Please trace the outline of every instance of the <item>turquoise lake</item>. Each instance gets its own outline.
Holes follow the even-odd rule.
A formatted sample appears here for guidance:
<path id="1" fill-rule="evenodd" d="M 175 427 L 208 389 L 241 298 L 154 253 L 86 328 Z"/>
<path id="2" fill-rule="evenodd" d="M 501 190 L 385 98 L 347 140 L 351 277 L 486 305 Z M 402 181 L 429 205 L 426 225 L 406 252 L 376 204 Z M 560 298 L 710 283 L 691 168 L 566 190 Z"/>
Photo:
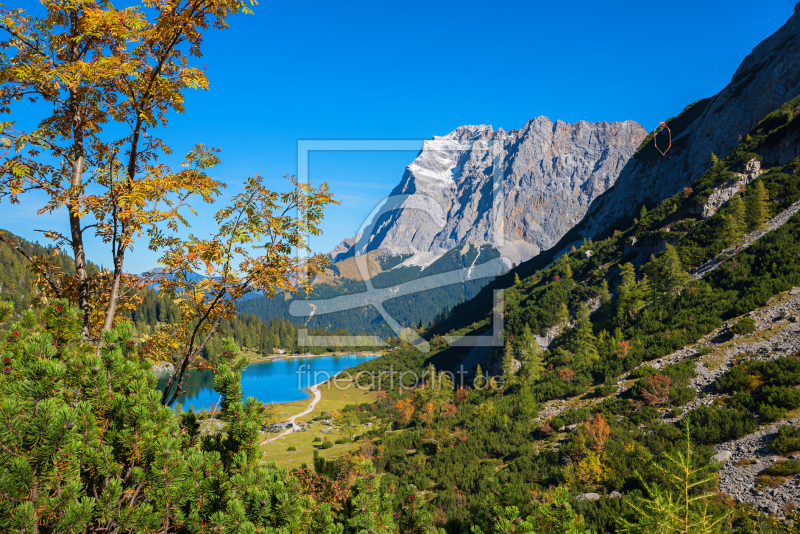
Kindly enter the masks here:
<path id="1" fill-rule="evenodd" d="M 242 386 L 245 398 L 254 397 L 266 403 L 283 403 L 309 398 L 309 394 L 304 390 L 312 385 L 323 381 L 360 363 L 374 358 L 374 356 L 344 355 L 307 358 L 294 358 L 274 361 L 250 363 L 242 374 Z M 180 396 L 174 406 L 179 405 L 186 409 L 192 406 L 195 411 L 208 410 L 219 401 L 219 394 L 213 390 L 214 375 L 212 371 L 190 371 L 185 381 L 185 394 Z M 158 373 L 158 388 L 162 390 L 169 373 Z"/>

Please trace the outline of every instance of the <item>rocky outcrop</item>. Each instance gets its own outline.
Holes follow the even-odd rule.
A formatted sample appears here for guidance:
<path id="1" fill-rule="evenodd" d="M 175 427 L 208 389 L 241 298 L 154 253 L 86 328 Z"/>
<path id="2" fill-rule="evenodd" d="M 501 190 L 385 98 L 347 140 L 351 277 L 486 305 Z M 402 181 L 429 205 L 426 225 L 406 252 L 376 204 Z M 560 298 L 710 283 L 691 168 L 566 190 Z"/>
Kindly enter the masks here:
<path id="1" fill-rule="evenodd" d="M 706 219 L 711 217 L 733 197 L 738 194 L 742 194 L 746 186 L 762 174 L 760 161 L 752 158 L 744 167 L 743 172 L 735 172 L 734 177 L 716 188 L 703 207 L 702 218 Z"/>
<path id="2" fill-rule="evenodd" d="M 337 260 L 353 254 L 379 249 L 395 254 L 445 253 L 464 243 L 492 244 L 512 263 L 519 263 L 552 246 L 583 217 L 591 203 L 614 183 L 619 173 L 646 135 L 645 129 L 633 121 L 593 123 L 582 121 L 572 124 L 540 117 L 529 121 L 523 128 L 506 133 L 486 125 L 460 127 L 448 135 L 425 142 L 418 156 L 407 168 L 400 183 L 375 223 L 357 241 L 346 240 L 335 251 Z"/>
<path id="3" fill-rule="evenodd" d="M 714 153 L 721 157 L 727 155 L 760 120 L 786 102 L 800 95 L 800 13 L 796 6 L 795 13 L 782 28 L 758 45 L 744 60 L 725 89 L 715 96 L 696 102 L 670 123 L 672 134 L 672 147 L 664 157 L 658 153 L 650 138 L 628 162 L 613 187 L 593 203 L 586 217 L 582 235 L 590 237 L 605 231 L 619 219 L 627 216 L 632 217 L 645 201 L 657 202 L 679 192 L 710 167 L 710 154 Z M 769 164 L 783 165 L 800 153 L 800 144 L 789 139 L 767 153 L 761 154 Z"/>

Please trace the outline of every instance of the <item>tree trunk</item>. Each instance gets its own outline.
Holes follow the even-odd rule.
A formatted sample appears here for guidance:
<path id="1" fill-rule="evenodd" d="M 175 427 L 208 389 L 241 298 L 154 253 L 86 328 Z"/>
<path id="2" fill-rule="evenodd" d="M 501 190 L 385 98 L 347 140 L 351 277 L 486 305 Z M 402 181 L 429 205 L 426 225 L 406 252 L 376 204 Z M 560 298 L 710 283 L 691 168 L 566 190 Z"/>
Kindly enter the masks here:
<path id="1" fill-rule="evenodd" d="M 85 153 L 83 123 L 79 98 L 74 90 L 70 90 L 69 106 L 70 118 L 72 122 L 73 142 L 72 165 L 73 169 L 67 206 L 69 214 L 70 233 L 78 283 L 78 305 L 83 314 L 81 336 L 85 342 L 89 339 L 90 332 L 89 328 L 91 311 L 88 274 L 86 268 L 86 260 L 81 219 L 79 212 L 79 207 L 75 205 L 75 195 L 81 187 Z M 75 63 L 79 60 L 78 43 L 79 31 L 77 10 L 72 10 L 70 14 L 71 23 L 70 60 Z"/>

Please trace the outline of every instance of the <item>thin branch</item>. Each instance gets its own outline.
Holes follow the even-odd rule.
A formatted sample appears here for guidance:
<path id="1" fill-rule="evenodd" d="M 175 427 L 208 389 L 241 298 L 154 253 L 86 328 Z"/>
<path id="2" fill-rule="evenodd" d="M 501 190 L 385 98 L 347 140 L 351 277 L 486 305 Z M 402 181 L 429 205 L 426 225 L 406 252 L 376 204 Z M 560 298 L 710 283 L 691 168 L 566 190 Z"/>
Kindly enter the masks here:
<path id="1" fill-rule="evenodd" d="M 0 235 L 0 240 L 19 252 L 32 264 L 34 264 L 34 259 L 23 249 L 15 242 L 4 237 L 5 236 Z M 60 288 L 56 285 L 49 272 L 42 270 L 41 273 L 58 298 L 63 298 Z"/>

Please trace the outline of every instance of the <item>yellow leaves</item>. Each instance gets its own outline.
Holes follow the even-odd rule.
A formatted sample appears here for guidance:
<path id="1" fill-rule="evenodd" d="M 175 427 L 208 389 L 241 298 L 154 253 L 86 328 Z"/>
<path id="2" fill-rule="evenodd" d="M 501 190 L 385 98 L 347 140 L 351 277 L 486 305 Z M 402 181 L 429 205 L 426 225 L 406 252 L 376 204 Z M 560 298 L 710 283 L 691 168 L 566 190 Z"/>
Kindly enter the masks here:
<path id="1" fill-rule="evenodd" d="M 404 423 L 410 422 L 414 414 L 415 410 L 412 398 L 402 398 L 395 404 L 394 409 L 396 410 L 398 419 Z"/>
<path id="2" fill-rule="evenodd" d="M 603 460 L 600 454 L 591 451 L 587 456 L 580 461 L 575 468 L 574 473 L 576 478 L 587 485 L 596 486 L 601 484 L 608 479 L 608 475 L 603 466 Z"/>

